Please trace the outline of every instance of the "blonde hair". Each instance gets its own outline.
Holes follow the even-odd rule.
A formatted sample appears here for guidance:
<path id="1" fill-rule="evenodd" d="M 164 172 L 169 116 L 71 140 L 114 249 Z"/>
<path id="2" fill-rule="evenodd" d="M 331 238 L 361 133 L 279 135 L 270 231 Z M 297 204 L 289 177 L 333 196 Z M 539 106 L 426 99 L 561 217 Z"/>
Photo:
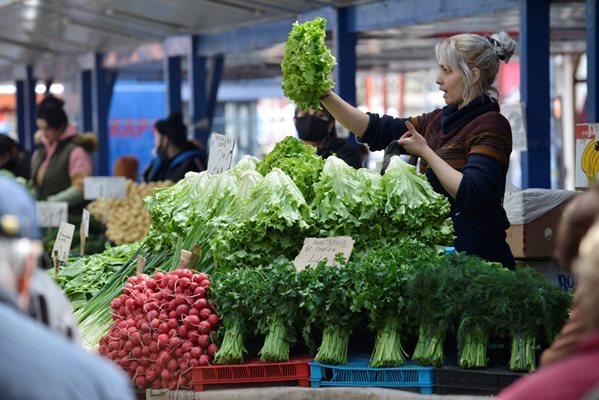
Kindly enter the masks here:
<path id="1" fill-rule="evenodd" d="M 478 68 L 480 72 L 480 92 L 498 96 L 497 88 L 493 87 L 499 68 L 500 60 L 507 63 L 516 49 L 516 42 L 504 31 L 485 37 L 470 33 L 455 35 L 448 38 L 435 46 L 436 57 L 439 61 L 442 56 L 446 56 L 452 69 L 457 70 L 461 74 L 464 87 L 463 99 L 467 100 L 473 89 L 473 79 L 472 68 Z"/>

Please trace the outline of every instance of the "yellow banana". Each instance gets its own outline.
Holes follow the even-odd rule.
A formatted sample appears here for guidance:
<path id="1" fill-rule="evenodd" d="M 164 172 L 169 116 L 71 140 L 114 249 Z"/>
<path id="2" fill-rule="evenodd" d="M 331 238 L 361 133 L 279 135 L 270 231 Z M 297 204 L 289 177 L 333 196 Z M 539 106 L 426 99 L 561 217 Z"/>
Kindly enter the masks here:
<path id="1" fill-rule="evenodd" d="M 589 183 L 589 187 L 593 185 L 597 176 L 599 169 L 599 143 L 594 140 L 590 140 L 585 147 L 582 154 L 581 159 L 581 167 L 587 177 Z"/>

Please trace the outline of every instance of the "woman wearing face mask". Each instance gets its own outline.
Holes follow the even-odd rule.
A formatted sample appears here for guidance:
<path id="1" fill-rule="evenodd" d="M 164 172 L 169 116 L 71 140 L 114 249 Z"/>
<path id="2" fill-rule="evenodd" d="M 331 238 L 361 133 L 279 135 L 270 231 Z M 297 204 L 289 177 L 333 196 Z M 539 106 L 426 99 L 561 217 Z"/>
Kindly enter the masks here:
<path id="1" fill-rule="evenodd" d="M 350 144 L 345 140 L 338 138 L 336 134 L 335 121 L 331 114 L 326 110 L 318 111 L 312 110 L 304 111 L 297 107 L 295 111 L 294 121 L 299 138 L 303 140 L 306 144 L 312 145 L 317 147 L 317 154 L 326 159 L 333 154 L 344 161 L 349 165 L 355 168 L 360 168 L 362 164 L 358 149 Z"/>
<path id="2" fill-rule="evenodd" d="M 181 180 L 185 175 L 189 171 L 199 172 L 205 169 L 204 158 L 202 152 L 187 139 L 187 128 L 183 121 L 183 115 L 179 112 L 174 112 L 169 115 L 167 119 L 156 121 L 154 128 L 156 157 L 143 173 L 144 181 L 146 182 L 170 180 L 175 182 Z"/>
<path id="3" fill-rule="evenodd" d="M 447 106 L 419 116 L 401 118 L 362 112 L 343 100 L 332 91 L 322 97 L 322 103 L 340 123 L 354 133 L 374 151 L 385 149 L 392 141 L 397 141 L 404 151 L 420 159 L 420 170 L 425 173 L 433 188 L 447 197 L 450 201 L 456 238 L 455 245 L 457 250 L 476 255 L 486 260 L 500 262 L 506 267 L 513 268 L 515 263 L 513 256 L 505 240 L 505 231 L 510 225 L 502 205 L 507 171 L 512 145 L 512 136 L 510 124 L 500 113 L 496 98 L 497 90 L 492 86 L 496 78 L 500 62 L 507 62 L 515 51 L 516 43 L 504 31 L 487 37 L 474 34 L 460 34 L 448 38 L 436 46 L 438 65 L 437 83 Z"/>
<path id="4" fill-rule="evenodd" d="M 4 134 L 0 134 L 0 170 L 8 171 L 16 177 L 20 177 L 26 180 L 30 179 L 31 165 L 30 157 L 20 144 L 16 142 L 11 138 Z"/>

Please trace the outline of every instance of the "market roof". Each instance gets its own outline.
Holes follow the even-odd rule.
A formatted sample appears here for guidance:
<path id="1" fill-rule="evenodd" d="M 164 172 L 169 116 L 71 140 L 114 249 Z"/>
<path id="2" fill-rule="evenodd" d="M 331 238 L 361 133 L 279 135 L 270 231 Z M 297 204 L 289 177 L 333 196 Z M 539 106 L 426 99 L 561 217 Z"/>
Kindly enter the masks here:
<path id="1" fill-rule="evenodd" d="M 362 7 L 365 12 L 370 4 L 383 2 L 368 0 L 155 0 L 0 0 L 0 23 L 3 28 L 0 38 L 0 79 L 11 79 L 20 74 L 19 70 L 22 66 L 35 64 L 39 70 L 36 75 L 43 79 L 74 71 L 83 65 L 80 57 L 100 52 L 113 53 L 107 60 L 115 67 L 122 67 L 132 75 L 154 73 L 162 69 L 160 60 L 192 34 L 199 35 L 209 41 L 216 42 L 227 32 L 233 33 L 229 43 L 243 40 L 244 30 L 278 21 L 287 21 L 331 7 Z M 421 67 L 433 59 L 432 46 L 439 38 L 458 32 L 490 32 L 505 30 L 517 36 L 519 29 L 519 14 L 518 1 L 500 0 L 493 2 L 484 0 L 471 7 L 468 1 L 445 2 L 440 6 L 436 2 L 422 2 L 422 9 L 415 11 L 395 7 L 390 12 L 398 15 L 396 26 L 377 29 L 377 15 L 354 15 L 357 38 L 357 60 L 359 69 L 407 70 Z M 243 46 L 227 52 L 225 59 L 225 79 L 270 77 L 279 75 L 284 38 L 277 37 L 278 42 L 266 46 L 252 45 L 244 51 Z M 585 52 L 585 1 L 562 1 L 551 3 L 551 45 L 554 52 Z M 452 12 L 452 7 L 472 8 L 473 13 L 466 16 Z M 426 18 L 428 11 L 441 12 L 437 18 Z"/>

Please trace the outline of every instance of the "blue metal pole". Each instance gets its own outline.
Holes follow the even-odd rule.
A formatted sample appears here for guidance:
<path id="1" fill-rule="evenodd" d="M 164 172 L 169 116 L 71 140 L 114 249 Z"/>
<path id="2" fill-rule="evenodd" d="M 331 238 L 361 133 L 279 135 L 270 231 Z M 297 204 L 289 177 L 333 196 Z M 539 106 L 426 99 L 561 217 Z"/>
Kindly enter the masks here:
<path id="1" fill-rule="evenodd" d="M 81 95 L 81 130 L 85 132 L 92 131 L 93 127 L 92 87 L 92 72 L 89 70 L 82 70 L 80 73 Z"/>
<path id="2" fill-rule="evenodd" d="M 99 148 L 95 155 L 94 172 L 97 175 L 105 176 L 110 174 L 109 157 L 109 142 L 108 115 L 116 74 L 108 72 L 103 66 L 103 54 L 98 53 L 94 55 L 94 64 L 92 84 L 93 102 L 93 106 L 95 111 L 93 121 L 93 127 L 99 142 Z"/>
<path id="3" fill-rule="evenodd" d="M 29 152 L 32 150 L 32 143 L 28 138 L 26 133 L 25 110 L 25 82 L 22 80 L 17 80 L 15 84 L 16 86 L 16 103 L 17 125 L 17 130 L 19 143 Z"/>
<path id="4" fill-rule="evenodd" d="M 598 76 L 599 72 L 598 55 L 599 15 L 597 11 L 599 0 L 587 0 L 586 4 L 587 20 L 586 28 L 587 38 L 587 118 L 589 122 L 599 122 L 599 80 Z"/>
<path id="5" fill-rule="evenodd" d="M 549 88 L 550 84 L 549 69 L 549 16 L 550 0 L 521 0 L 520 5 L 520 37 L 521 99 L 525 106 L 525 114 L 527 130 L 527 139 L 528 151 L 522 153 L 522 188 L 551 188 L 550 173 L 550 97 Z"/>
<path id="6" fill-rule="evenodd" d="M 356 105 L 356 34 L 350 31 L 350 24 L 354 17 L 355 8 L 339 8 L 337 11 L 337 16 L 333 26 L 333 44 L 337 61 L 337 65 L 335 68 L 335 77 L 336 81 L 335 90 L 342 98 L 352 105 Z M 356 139 L 353 133 L 346 140 L 356 146 Z"/>
<path id="7" fill-rule="evenodd" d="M 34 76 L 34 67 L 29 64 L 26 68 L 25 91 L 24 89 L 25 96 L 24 101 L 25 99 L 25 142 L 29 149 L 33 149 L 34 145 L 33 137 L 37 129 L 36 120 L 36 91 L 35 93 L 36 80 Z"/>
<path id="8" fill-rule="evenodd" d="M 209 135 L 212 129 L 213 122 L 216 106 L 218 89 L 221 81 L 222 73 L 224 65 L 224 55 L 218 55 L 213 58 L 212 66 L 212 70 L 210 84 L 210 90 L 208 95 L 207 104 L 207 109 L 208 125 L 206 134 Z"/>
<path id="9" fill-rule="evenodd" d="M 199 36 L 193 35 L 191 39 L 190 53 L 188 57 L 189 66 L 188 67 L 188 76 L 190 91 L 190 117 L 193 127 L 194 137 L 199 140 L 202 144 L 207 145 L 209 132 L 204 128 L 208 126 L 206 104 L 207 106 L 206 91 L 206 57 L 198 55 L 197 49 L 199 44 Z"/>
<path id="10" fill-rule="evenodd" d="M 167 108 L 167 114 L 174 111 L 182 111 L 182 104 L 181 89 L 182 81 L 181 60 L 181 56 L 172 56 L 165 59 L 164 74 L 165 83 L 167 96 L 167 100 L 166 104 Z"/>

